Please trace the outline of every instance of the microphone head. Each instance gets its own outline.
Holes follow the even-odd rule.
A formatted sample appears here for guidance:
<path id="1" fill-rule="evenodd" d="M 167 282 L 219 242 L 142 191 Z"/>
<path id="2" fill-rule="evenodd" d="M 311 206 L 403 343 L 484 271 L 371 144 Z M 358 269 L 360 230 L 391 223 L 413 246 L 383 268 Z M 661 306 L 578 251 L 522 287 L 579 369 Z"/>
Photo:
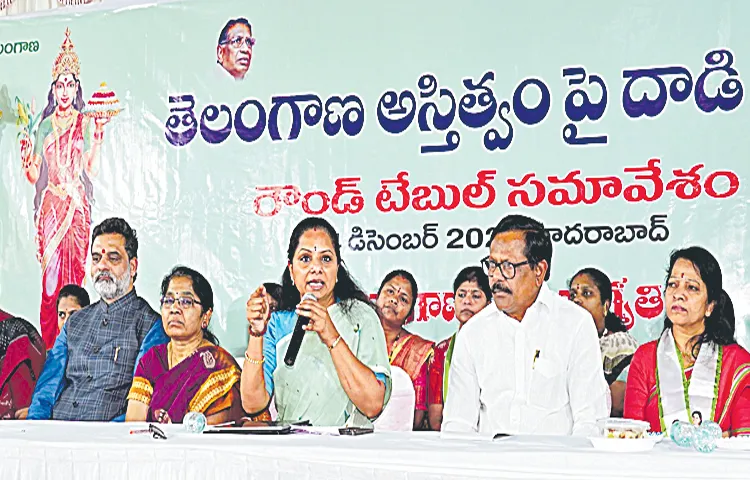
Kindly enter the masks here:
<path id="1" fill-rule="evenodd" d="M 312 293 L 308 292 L 309 293 L 305 293 L 301 299 L 300 302 L 307 300 L 317 301 L 318 300 L 316 296 Z"/>

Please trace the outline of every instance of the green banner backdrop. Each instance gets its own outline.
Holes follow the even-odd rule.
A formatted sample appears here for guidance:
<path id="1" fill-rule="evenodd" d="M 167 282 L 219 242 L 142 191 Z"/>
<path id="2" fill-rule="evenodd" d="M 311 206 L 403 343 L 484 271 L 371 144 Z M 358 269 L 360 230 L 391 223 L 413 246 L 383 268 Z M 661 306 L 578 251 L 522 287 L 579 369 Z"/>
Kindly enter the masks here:
<path id="1" fill-rule="evenodd" d="M 178 263 L 196 268 L 209 278 L 217 296 L 213 329 L 232 352 L 241 352 L 246 341 L 244 303 L 257 284 L 281 278 L 290 229 L 305 215 L 324 215 L 338 229 L 349 269 L 370 292 L 392 268 L 406 268 L 415 274 L 422 294 L 411 330 L 438 341 L 457 329 L 452 308 L 452 281 L 457 272 L 488 254 L 489 231 L 502 216 L 516 211 L 543 220 L 555 241 L 550 286 L 561 291 L 577 268 L 597 265 L 615 281 L 615 308 L 641 342 L 658 336 L 663 316 L 662 294 L 668 255 L 673 248 L 697 243 L 712 251 L 723 266 L 725 288 L 735 302 L 738 336 L 745 344 L 749 294 L 747 197 L 743 183 L 750 172 L 743 74 L 750 51 L 750 34 L 742 28 L 750 18 L 749 2 L 638 1 L 612 5 L 590 0 L 567 2 L 434 1 L 430 2 L 254 2 L 213 0 L 176 2 L 128 9 L 2 22 L 0 38 L 0 307 L 36 322 L 51 322 L 49 304 L 63 283 L 80 282 L 97 298 L 88 278 L 90 229 L 108 216 L 123 216 L 137 229 L 140 242 L 137 292 L 157 308 L 160 278 Z M 40 159 L 36 176 L 25 167 Z"/>

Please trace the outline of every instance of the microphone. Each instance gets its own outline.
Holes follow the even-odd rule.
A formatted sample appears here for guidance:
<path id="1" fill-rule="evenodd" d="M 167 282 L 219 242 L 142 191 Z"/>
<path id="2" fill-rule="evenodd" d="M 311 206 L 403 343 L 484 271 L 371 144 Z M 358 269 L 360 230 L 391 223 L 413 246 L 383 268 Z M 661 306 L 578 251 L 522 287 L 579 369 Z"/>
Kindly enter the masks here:
<path id="1" fill-rule="evenodd" d="M 305 333 L 304 326 L 308 325 L 310 319 L 307 317 L 299 316 L 292 334 L 292 337 L 288 346 L 284 360 L 285 364 L 290 367 L 294 365 Z M 307 293 L 302 297 L 301 301 L 310 300 L 317 301 L 317 297 L 311 293 Z"/>

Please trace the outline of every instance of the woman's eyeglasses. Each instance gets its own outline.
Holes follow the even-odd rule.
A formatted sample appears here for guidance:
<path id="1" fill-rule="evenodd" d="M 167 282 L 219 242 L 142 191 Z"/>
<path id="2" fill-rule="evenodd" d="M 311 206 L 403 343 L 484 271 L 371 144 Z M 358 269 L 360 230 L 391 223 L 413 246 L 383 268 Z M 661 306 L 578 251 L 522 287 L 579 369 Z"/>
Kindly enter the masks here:
<path id="1" fill-rule="evenodd" d="M 176 302 L 181 309 L 187 309 L 192 308 L 193 304 L 203 305 L 198 301 L 190 297 L 176 297 L 178 298 L 170 297 L 161 297 L 161 303 L 162 307 L 171 308 Z"/>

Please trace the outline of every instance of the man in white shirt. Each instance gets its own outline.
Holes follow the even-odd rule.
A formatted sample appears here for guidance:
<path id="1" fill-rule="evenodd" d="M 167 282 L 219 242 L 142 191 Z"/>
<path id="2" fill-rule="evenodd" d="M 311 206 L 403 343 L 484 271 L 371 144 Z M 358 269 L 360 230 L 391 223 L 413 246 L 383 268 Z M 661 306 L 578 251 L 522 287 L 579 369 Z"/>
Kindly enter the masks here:
<path id="1" fill-rule="evenodd" d="M 555 294 L 544 282 L 549 279 L 552 253 L 551 240 L 542 223 L 521 215 L 508 215 L 494 229 L 489 256 L 481 261 L 489 277 L 494 301 L 462 328 L 455 342 L 449 379 L 449 392 L 442 427 L 442 431 L 516 434 L 589 435 L 596 432 L 595 420 L 609 416 L 607 405 L 608 388 L 603 374 L 597 331 L 590 315 L 582 308 Z"/>

